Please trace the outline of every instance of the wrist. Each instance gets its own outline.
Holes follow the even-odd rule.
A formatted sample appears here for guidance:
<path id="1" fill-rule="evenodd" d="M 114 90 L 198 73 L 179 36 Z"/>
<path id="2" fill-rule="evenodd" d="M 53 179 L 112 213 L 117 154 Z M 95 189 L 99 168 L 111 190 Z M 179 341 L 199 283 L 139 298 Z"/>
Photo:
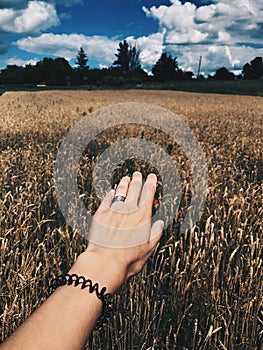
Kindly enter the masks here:
<path id="1" fill-rule="evenodd" d="M 89 252 L 85 252 L 80 254 L 72 267 L 69 272 L 71 274 L 75 273 L 75 274 L 84 276 L 87 279 L 91 279 L 93 283 L 98 283 L 100 291 L 104 287 L 106 287 L 106 293 L 110 293 L 112 294 L 125 282 L 126 278 L 125 271 L 118 266 L 114 262 L 110 261 L 106 258 L 103 259 L 95 253 Z"/>

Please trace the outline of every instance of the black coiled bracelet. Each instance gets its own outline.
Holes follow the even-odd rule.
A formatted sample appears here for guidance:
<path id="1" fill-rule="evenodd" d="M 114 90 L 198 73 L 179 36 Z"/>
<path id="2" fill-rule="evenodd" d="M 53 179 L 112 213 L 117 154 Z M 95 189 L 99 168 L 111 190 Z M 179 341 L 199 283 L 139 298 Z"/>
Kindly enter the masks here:
<path id="1" fill-rule="evenodd" d="M 66 285 L 71 285 L 76 286 L 81 285 L 81 289 L 89 287 L 89 293 L 93 293 L 95 291 L 98 298 L 102 301 L 103 305 L 102 308 L 102 312 L 94 327 L 95 330 L 100 330 L 107 321 L 107 319 L 110 315 L 112 308 L 110 300 L 111 296 L 111 293 L 106 293 L 106 287 L 103 287 L 99 293 L 98 287 L 99 289 L 98 283 L 93 284 L 93 282 L 89 279 L 87 279 L 83 276 L 79 276 L 76 274 L 66 274 L 64 275 L 60 275 L 52 280 L 48 289 L 48 295 L 51 295 L 58 287 Z"/>

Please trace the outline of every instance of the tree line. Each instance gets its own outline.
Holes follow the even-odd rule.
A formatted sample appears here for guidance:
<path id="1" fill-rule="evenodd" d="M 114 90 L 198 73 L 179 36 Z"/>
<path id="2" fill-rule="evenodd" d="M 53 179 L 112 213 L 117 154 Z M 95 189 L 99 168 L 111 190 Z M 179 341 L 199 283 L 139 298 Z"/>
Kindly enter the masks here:
<path id="1" fill-rule="evenodd" d="M 15 65 L 9 65 L 0 71 L 0 84 L 26 84 L 67 85 L 99 85 L 120 86 L 130 84 L 134 85 L 150 81 L 153 81 L 161 83 L 175 81 L 192 80 L 195 74 L 190 71 L 185 71 L 178 66 L 177 58 L 170 55 L 164 52 L 152 68 L 151 74 L 149 74 L 142 69 L 140 59 L 140 49 L 135 45 L 131 45 L 125 40 L 120 42 L 116 54 L 116 58 L 112 65 L 108 68 L 90 68 L 88 64 L 89 59 L 82 46 L 77 54 L 76 59 L 75 66 L 71 67 L 68 61 L 64 58 L 56 58 L 54 59 L 46 57 L 34 65 L 28 64 L 23 67 Z M 213 80 L 258 79 L 263 76 L 263 66 L 262 57 L 256 57 L 250 63 L 246 63 L 243 67 L 242 73 L 238 76 L 231 72 L 225 67 L 219 68 L 214 75 L 209 75 L 207 79 Z M 197 79 L 205 79 L 205 76 L 198 76 Z"/>

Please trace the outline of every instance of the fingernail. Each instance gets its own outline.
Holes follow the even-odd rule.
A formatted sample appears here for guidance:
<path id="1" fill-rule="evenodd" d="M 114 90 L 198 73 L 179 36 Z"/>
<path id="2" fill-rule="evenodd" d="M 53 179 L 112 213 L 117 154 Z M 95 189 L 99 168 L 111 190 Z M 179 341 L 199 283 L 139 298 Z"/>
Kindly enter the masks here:
<path id="1" fill-rule="evenodd" d="M 147 176 L 149 177 L 150 176 L 154 176 L 157 181 L 157 177 L 156 174 L 152 173 L 151 173 Z"/>
<path id="2" fill-rule="evenodd" d="M 132 174 L 135 175 L 141 175 L 141 172 L 137 171 L 136 171 Z"/>

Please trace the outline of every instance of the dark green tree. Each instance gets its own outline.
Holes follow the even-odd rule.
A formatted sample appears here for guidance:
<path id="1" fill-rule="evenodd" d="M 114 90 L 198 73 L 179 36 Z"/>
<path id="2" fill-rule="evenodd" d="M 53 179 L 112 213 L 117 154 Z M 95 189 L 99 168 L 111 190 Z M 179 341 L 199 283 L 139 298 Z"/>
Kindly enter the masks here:
<path id="1" fill-rule="evenodd" d="M 254 79 L 252 78 L 253 76 L 253 72 L 250 64 L 248 63 L 247 63 L 243 66 L 242 75 L 243 79 Z"/>
<path id="2" fill-rule="evenodd" d="M 36 71 L 39 77 L 40 82 L 44 82 L 48 84 L 49 85 L 65 85 L 68 83 L 69 79 L 72 69 L 68 62 L 65 58 L 58 58 L 54 59 L 45 57 L 44 59 L 36 64 Z"/>
<path id="3" fill-rule="evenodd" d="M 141 65 L 139 55 L 140 57 L 140 51 L 136 46 L 130 46 L 129 53 L 130 60 L 129 64 L 129 68 L 130 72 L 135 72 L 140 69 L 141 69 Z"/>
<path id="4" fill-rule="evenodd" d="M 88 59 L 87 55 L 82 47 L 81 47 L 77 54 L 75 65 L 76 63 L 76 68 L 73 70 L 70 78 L 70 82 L 73 84 L 80 85 L 86 84 L 88 81 L 89 66 L 87 65 Z"/>
<path id="5" fill-rule="evenodd" d="M 213 79 L 218 80 L 222 80 L 220 81 L 227 80 L 234 80 L 235 78 L 235 74 L 229 71 L 226 67 L 223 67 L 218 69 L 213 77 Z"/>
<path id="6" fill-rule="evenodd" d="M 35 84 L 40 83 L 42 78 L 41 79 L 40 73 L 38 67 L 35 66 L 37 65 L 28 64 L 23 68 L 22 75 L 22 83 L 25 84 Z"/>
<path id="7" fill-rule="evenodd" d="M 168 53 L 162 53 L 161 57 L 160 58 L 156 63 L 152 69 L 152 72 L 156 80 L 162 82 L 171 81 L 176 79 L 182 72 L 179 68 L 177 63 L 176 58 L 172 58 L 172 56 L 167 54 Z"/>
<path id="8" fill-rule="evenodd" d="M 81 47 L 77 54 L 76 58 L 76 62 L 75 63 L 77 67 L 77 70 L 85 70 L 89 67 L 87 65 L 88 59 L 87 55 L 82 47 Z"/>
<path id="9" fill-rule="evenodd" d="M 117 66 L 122 73 L 125 74 L 129 74 L 131 75 L 141 70 L 141 65 L 139 55 L 140 55 L 140 51 L 136 46 L 132 46 L 128 44 L 128 43 L 125 39 L 124 41 L 119 43 L 119 48 L 116 50 L 119 52 L 114 55 L 118 58 L 114 61 L 113 66 Z"/>
<path id="10" fill-rule="evenodd" d="M 256 57 L 249 63 L 251 64 L 247 63 L 243 66 L 243 70 L 242 73 L 243 79 L 257 79 L 263 76 L 263 66 L 262 57 Z"/>
<path id="11" fill-rule="evenodd" d="M 72 68 L 69 63 L 65 58 L 57 58 L 53 60 L 52 69 L 52 70 L 54 73 L 54 84 L 57 85 L 66 85 L 69 83 L 69 79 L 72 69 Z"/>
<path id="12" fill-rule="evenodd" d="M 6 68 L 5 68 L 0 71 L 0 84 L 20 84 L 21 82 L 21 77 L 23 69 L 23 68 L 16 65 L 7 65 Z"/>

